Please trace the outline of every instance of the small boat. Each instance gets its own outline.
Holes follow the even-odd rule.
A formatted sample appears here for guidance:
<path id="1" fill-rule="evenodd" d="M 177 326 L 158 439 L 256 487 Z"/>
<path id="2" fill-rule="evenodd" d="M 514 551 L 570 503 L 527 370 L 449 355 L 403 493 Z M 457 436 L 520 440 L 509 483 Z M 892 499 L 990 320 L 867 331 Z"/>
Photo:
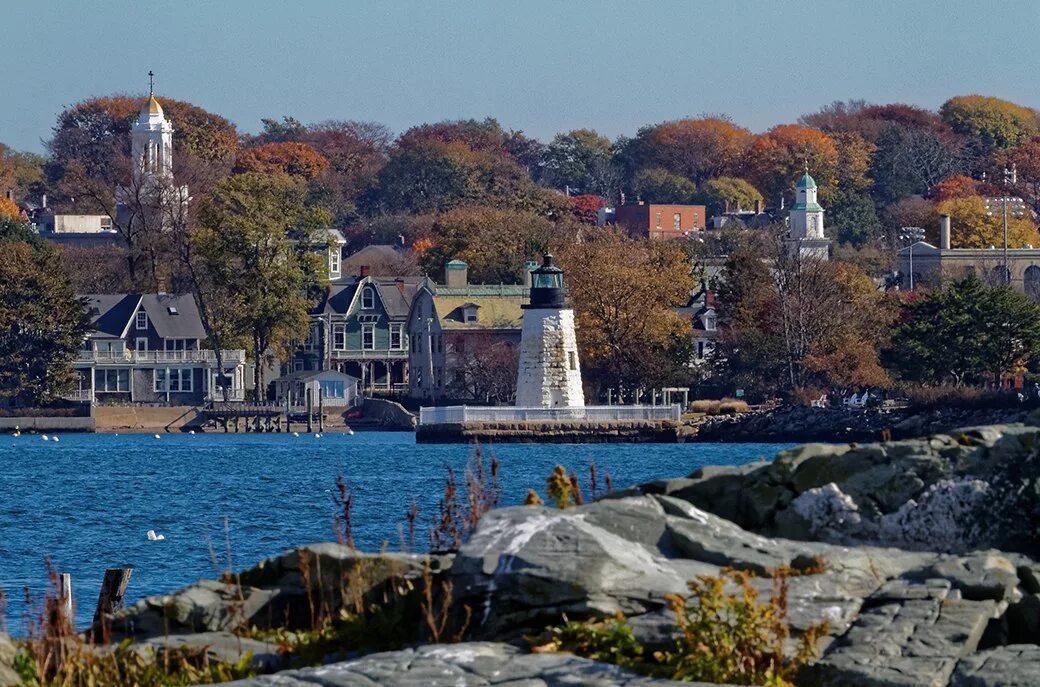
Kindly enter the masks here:
<path id="1" fill-rule="evenodd" d="M 162 534 L 157 534 L 154 529 L 147 530 L 146 536 L 149 541 L 164 541 L 166 537 Z"/>

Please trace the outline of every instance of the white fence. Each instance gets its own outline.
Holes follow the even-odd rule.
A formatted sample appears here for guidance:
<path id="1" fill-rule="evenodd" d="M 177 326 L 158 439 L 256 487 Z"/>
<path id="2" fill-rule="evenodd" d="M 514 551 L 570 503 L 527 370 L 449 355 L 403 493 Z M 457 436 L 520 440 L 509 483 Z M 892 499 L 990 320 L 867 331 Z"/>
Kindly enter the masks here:
<path id="1" fill-rule="evenodd" d="M 138 351 L 125 349 L 117 351 L 78 351 L 77 362 L 114 363 L 141 363 L 145 364 L 178 363 L 216 363 L 216 355 L 213 350 L 205 349 L 194 350 L 146 351 Z M 223 351 L 223 364 L 228 365 L 236 365 L 245 361 L 245 351 L 240 349 Z"/>
<path id="2" fill-rule="evenodd" d="M 661 421 L 666 420 L 679 421 L 682 407 L 678 404 L 656 406 L 634 405 L 568 407 L 545 408 L 541 407 L 510 407 L 506 406 L 490 407 L 458 406 L 434 407 L 421 407 L 420 412 L 420 424 L 426 425 L 443 424 L 456 424 L 468 422 L 511 422 L 576 421 L 595 422 L 618 421 Z"/>

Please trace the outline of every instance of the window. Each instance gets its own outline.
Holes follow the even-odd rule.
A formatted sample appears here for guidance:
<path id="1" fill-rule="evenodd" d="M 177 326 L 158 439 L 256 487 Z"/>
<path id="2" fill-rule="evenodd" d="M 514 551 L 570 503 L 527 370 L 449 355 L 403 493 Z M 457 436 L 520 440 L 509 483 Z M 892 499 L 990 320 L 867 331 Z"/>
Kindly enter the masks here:
<path id="1" fill-rule="evenodd" d="M 318 342 L 320 337 L 319 326 L 320 325 L 314 324 L 309 329 L 307 338 L 304 343 L 304 350 L 316 350 L 318 346 Z"/>
<path id="2" fill-rule="evenodd" d="M 188 339 L 168 339 L 164 339 L 164 350 L 169 351 L 181 351 L 188 350 Z"/>
<path id="3" fill-rule="evenodd" d="M 299 372 L 304 370 L 304 361 L 301 359 L 294 359 L 293 364 L 293 372 Z"/>
<path id="4" fill-rule="evenodd" d="M 345 383 L 342 381 L 328 380 L 324 380 L 320 382 L 320 388 L 323 398 L 328 399 L 341 399 L 345 398 Z"/>
<path id="5" fill-rule="evenodd" d="M 374 288 L 366 286 L 362 291 L 362 308 L 367 310 L 375 308 L 374 301 Z"/>
<path id="6" fill-rule="evenodd" d="M 677 231 L 681 230 L 681 214 L 677 212 L 673 216 L 673 228 Z"/>
<path id="7" fill-rule="evenodd" d="M 340 351 L 346 350 L 346 325 L 342 323 L 332 325 L 332 346 L 333 350 Z"/>
<path id="8" fill-rule="evenodd" d="M 716 319 L 715 315 L 711 314 L 704 317 L 705 329 L 707 331 L 716 331 Z"/>
<path id="9" fill-rule="evenodd" d="M 178 309 L 174 306 L 168 306 L 167 311 L 168 309 L 168 313 L 172 316 L 176 316 L 180 314 L 179 313 Z"/>
<path id="10" fill-rule="evenodd" d="M 135 349 L 140 352 L 144 352 L 148 350 L 148 338 L 138 337 L 135 341 Z"/>
<path id="11" fill-rule="evenodd" d="M 476 323 L 478 320 L 477 306 L 468 306 L 464 308 L 464 323 Z"/>
<path id="12" fill-rule="evenodd" d="M 577 356 L 575 351 L 569 351 L 568 354 L 569 369 L 573 371 L 577 369 Z"/>
<path id="13" fill-rule="evenodd" d="M 329 257 L 329 269 L 330 275 L 337 275 L 340 271 L 340 255 L 339 248 L 338 246 L 330 250 Z"/>
<path id="14" fill-rule="evenodd" d="M 704 341 L 697 341 L 697 359 L 703 359 L 705 350 L 704 349 Z"/>
<path id="15" fill-rule="evenodd" d="M 191 392 L 193 389 L 193 378 L 191 369 L 154 369 L 154 392 Z"/>
<path id="16" fill-rule="evenodd" d="M 95 392 L 129 392 L 129 369 L 99 369 L 95 371 Z"/>
<path id="17" fill-rule="evenodd" d="M 390 324 L 390 348 L 394 350 L 400 350 L 404 348 L 403 324 Z"/>
<path id="18" fill-rule="evenodd" d="M 138 311 L 136 314 L 136 330 L 147 330 L 148 326 L 148 317 L 146 312 L 142 311 Z"/>
<path id="19" fill-rule="evenodd" d="M 661 229 L 661 223 L 662 213 L 660 212 L 656 212 L 655 215 L 655 225 L 657 229 Z"/>
<path id="20" fill-rule="evenodd" d="M 361 333 L 362 339 L 362 350 L 374 350 L 375 346 L 374 335 L 374 324 L 363 324 Z"/>

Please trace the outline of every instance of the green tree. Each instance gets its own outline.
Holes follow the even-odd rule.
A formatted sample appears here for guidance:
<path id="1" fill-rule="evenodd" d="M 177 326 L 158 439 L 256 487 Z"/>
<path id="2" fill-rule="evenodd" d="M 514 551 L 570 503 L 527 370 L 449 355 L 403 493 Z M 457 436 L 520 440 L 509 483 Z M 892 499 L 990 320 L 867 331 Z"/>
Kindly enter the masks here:
<path id="1" fill-rule="evenodd" d="M 1040 121 L 1035 110 L 996 98 L 977 95 L 952 97 L 941 106 L 940 114 L 955 132 L 970 137 L 978 148 L 983 152 L 990 152 L 996 150 L 1006 150 L 1014 147 L 1040 132 Z"/>
<path id="2" fill-rule="evenodd" d="M 650 168 L 639 171 L 636 175 L 633 182 L 633 188 L 639 199 L 652 203 L 679 204 L 691 204 L 697 202 L 697 188 L 695 184 L 685 177 L 670 172 L 661 168 Z"/>
<path id="3" fill-rule="evenodd" d="M 851 190 L 839 190 L 833 194 L 827 210 L 831 232 L 839 242 L 861 247 L 878 239 L 881 235 L 882 229 L 873 201 L 869 195 Z"/>
<path id="4" fill-rule="evenodd" d="M 4 257 L 0 262 L 0 397 L 16 405 L 35 405 L 50 401 L 75 384 L 74 358 L 88 331 L 89 322 L 81 301 L 77 298 L 62 268 L 60 256 L 54 247 L 36 237 L 27 227 L 10 220 L 0 220 L 0 249 Z"/>
<path id="5" fill-rule="evenodd" d="M 305 189 L 301 183 L 288 176 L 245 173 L 224 179 L 200 210 L 200 224 L 191 237 L 200 270 L 206 273 L 205 283 L 211 287 L 214 301 L 209 308 L 227 315 L 216 321 L 226 340 L 237 334 L 248 336 L 256 363 L 254 368 L 255 398 L 261 400 L 265 391 L 265 357 L 281 355 L 293 341 L 304 338 L 309 325 L 309 312 L 316 300 L 317 290 L 327 279 L 328 212 L 304 205 Z"/>
<path id="6" fill-rule="evenodd" d="M 972 276 L 951 283 L 946 288 L 929 292 L 922 298 L 904 305 L 904 323 L 896 330 L 885 357 L 903 379 L 926 383 L 978 384 L 988 379 L 999 379 L 1002 375 L 1023 371 L 1040 350 L 1040 304 L 1006 286 L 991 286 Z"/>
<path id="7" fill-rule="evenodd" d="M 911 127 L 899 124 L 891 124 L 884 128 L 876 140 L 877 149 L 871 162 L 870 176 L 874 181 L 873 195 L 879 203 L 888 204 L 909 196 L 926 194 L 933 185 L 961 171 L 963 162 L 959 143 L 949 135 L 926 128 Z"/>
<path id="8" fill-rule="evenodd" d="M 615 191 L 616 179 L 611 166 L 613 152 L 610 140 L 589 129 L 577 129 L 564 134 L 559 134 L 546 146 L 540 180 L 544 184 L 560 190 L 569 187 L 573 193 L 579 193 L 609 196 Z"/>

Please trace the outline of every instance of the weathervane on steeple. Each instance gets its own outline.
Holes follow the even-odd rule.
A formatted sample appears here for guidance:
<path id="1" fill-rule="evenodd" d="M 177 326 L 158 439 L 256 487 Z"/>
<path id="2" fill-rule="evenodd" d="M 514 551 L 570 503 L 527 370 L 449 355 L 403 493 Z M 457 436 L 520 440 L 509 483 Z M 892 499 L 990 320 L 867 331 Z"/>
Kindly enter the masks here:
<path id="1" fill-rule="evenodd" d="M 809 168 L 807 156 L 805 159 L 804 157 L 804 162 L 805 174 L 808 175 L 809 173 Z"/>
<path id="2" fill-rule="evenodd" d="M 154 72 L 150 70 L 148 73 L 149 79 L 149 96 L 152 97 L 154 89 Z"/>

